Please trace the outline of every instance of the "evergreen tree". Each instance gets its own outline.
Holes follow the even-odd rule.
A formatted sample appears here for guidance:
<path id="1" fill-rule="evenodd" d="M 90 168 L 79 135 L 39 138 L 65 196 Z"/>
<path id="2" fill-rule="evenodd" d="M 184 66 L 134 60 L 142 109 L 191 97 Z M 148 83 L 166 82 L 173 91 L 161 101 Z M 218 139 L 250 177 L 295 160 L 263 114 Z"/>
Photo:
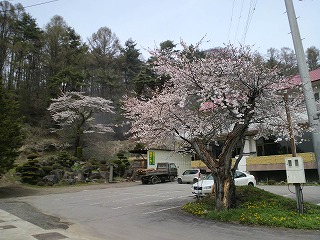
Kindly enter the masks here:
<path id="1" fill-rule="evenodd" d="M 90 57 L 90 62 L 91 94 L 96 95 L 113 100 L 119 99 L 119 96 L 122 96 L 123 91 L 121 80 L 121 70 L 119 62 L 120 47 L 120 43 L 118 38 L 110 29 L 106 27 L 102 27 L 88 39 L 89 43 Z"/>
<path id="2" fill-rule="evenodd" d="M 81 91 L 84 85 L 85 73 L 85 68 L 87 48 L 85 44 L 82 43 L 79 35 L 75 32 L 73 28 L 69 27 L 61 16 L 54 16 L 47 25 L 45 30 L 44 37 L 43 60 L 44 58 L 44 77 L 46 80 L 46 86 L 49 90 L 50 97 L 56 98 L 61 92 L 74 91 Z"/>
<path id="3" fill-rule="evenodd" d="M 21 108 L 21 112 L 25 117 L 25 121 L 33 125 L 38 124 L 45 114 L 46 104 L 46 98 L 45 91 L 43 91 L 42 67 L 42 55 L 41 51 L 43 44 L 42 39 L 43 33 L 37 25 L 35 20 L 29 14 L 23 13 L 21 19 L 16 20 L 15 27 L 15 34 L 13 40 L 13 52 L 12 56 L 14 56 L 11 61 L 11 66 L 9 78 L 12 79 L 11 81 L 16 83 L 16 93 L 18 94 L 19 104 Z"/>
<path id="4" fill-rule="evenodd" d="M 16 158 L 19 154 L 18 149 L 22 146 L 22 142 L 23 138 L 21 131 L 22 123 L 22 119 L 19 115 L 19 109 L 17 103 L 8 92 L 4 89 L 2 84 L 0 82 L 0 107 L 1 105 L 0 112 L 0 175 L 3 174 L 13 167 L 13 164 Z"/>
<path id="5" fill-rule="evenodd" d="M 143 63 L 140 59 L 140 54 L 139 50 L 134 47 L 136 47 L 136 43 L 131 39 L 130 39 L 125 42 L 125 48 L 121 48 L 121 54 L 120 60 L 122 64 L 123 80 L 124 78 L 125 87 L 127 91 L 132 89 L 133 80 L 135 79 L 140 72 L 142 67 Z"/>
<path id="6" fill-rule="evenodd" d="M 146 64 L 142 65 L 141 70 L 134 80 L 135 84 L 135 89 L 136 93 L 139 98 L 151 98 L 152 96 L 152 92 L 158 90 L 156 91 L 161 91 L 165 83 L 169 78 L 169 77 L 163 74 L 158 76 L 154 70 L 154 66 L 155 68 L 154 62 L 157 60 L 153 57 L 150 57 L 147 62 Z M 160 47 L 159 51 L 160 51 L 162 55 L 167 55 L 171 53 L 176 51 L 175 49 L 176 45 L 173 41 L 169 40 L 160 43 Z"/>
<path id="7" fill-rule="evenodd" d="M 317 49 L 314 45 L 306 50 L 306 53 L 307 61 L 309 68 L 310 71 L 317 69 L 320 65 L 320 53 L 319 49 Z"/>

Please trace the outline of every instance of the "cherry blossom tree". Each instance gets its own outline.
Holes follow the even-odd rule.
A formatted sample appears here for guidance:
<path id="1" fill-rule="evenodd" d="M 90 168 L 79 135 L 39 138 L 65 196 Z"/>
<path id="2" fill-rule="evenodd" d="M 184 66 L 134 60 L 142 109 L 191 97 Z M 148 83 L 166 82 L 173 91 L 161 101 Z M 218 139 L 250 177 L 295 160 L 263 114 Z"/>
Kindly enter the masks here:
<path id="1" fill-rule="evenodd" d="M 59 127 L 59 130 L 63 130 L 70 129 L 74 134 L 74 138 L 75 156 L 78 147 L 81 147 L 81 138 L 84 133 L 94 133 L 92 132 L 102 133 L 113 132 L 112 128 L 103 124 L 97 124 L 95 120 L 95 113 L 113 113 L 112 101 L 103 98 L 86 96 L 79 92 L 66 92 L 56 99 L 52 99 L 52 102 L 48 109 L 53 119 Z"/>
<path id="2" fill-rule="evenodd" d="M 235 189 L 233 175 L 242 156 L 242 152 L 233 166 L 232 161 L 232 153 L 240 141 L 244 147 L 244 136 L 249 132 L 254 133 L 256 138 L 269 136 L 274 134 L 280 137 L 290 138 L 283 98 L 278 89 L 286 91 L 288 84 L 279 75 L 276 69 L 268 69 L 262 58 L 248 47 L 235 48 L 230 46 L 213 51 L 207 51 L 206 57 L 196 57 L 197 47 L 188 47 L 185 43 L 181 42 L 183 50 L 179 52 L 175 51 L 165 54 L 157 50 L 153 52 L 153 56 L 156 60 L 156 71 L 160 74 L 165 74 L 171 77 L 161 91 L 155 92 L 152 98 L 144 99 L 133 97 L 125 97 L 124 104 L 127 118 L 131 120 L 131 128 L 129 132 L 133 138 L 140 140 L 149 146 L 162 143 L 174 133 L 176 137 L 180 138 L 184 144 L 192 148 L 212 172 L 215 180 L 215 190 L 216 206 L 218 210 L 231 208 L 235 206 Z M 292 123 L 295 135 L 300 135 L 303 130 L 298 123 L 304 122 L 302 98 L 298 93 L 293 97 L 289 97 L 288 102 L 291 113 Z M 206 146 L 221 137 L 225 140 L 221 154 L 215 160 Z"/>

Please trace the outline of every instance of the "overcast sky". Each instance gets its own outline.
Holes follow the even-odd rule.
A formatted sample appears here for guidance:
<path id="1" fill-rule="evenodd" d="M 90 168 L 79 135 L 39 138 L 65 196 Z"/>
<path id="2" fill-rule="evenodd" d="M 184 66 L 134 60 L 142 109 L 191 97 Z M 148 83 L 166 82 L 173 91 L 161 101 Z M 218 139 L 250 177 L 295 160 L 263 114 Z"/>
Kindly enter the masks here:
<path id="1" fill-rule="evenodd" d="M 59 0 L 55 1 L 45 0 L 10 0 L 12 4 L 20 3 L 26 6 L 45 3 L 40 5 L 25 8 L 42 28 L 47 24 L 54 15 L 61 15 L 68 25 L 74 28 L 84 41 L 101 27 L 108 27 L 115 33 L 120 40 L 122 45 L 131 37 L 146 58 L 148 55 L 144 49 L 152 49 L 165 40 L 171 40 L 178 44 L 182 38 L 187 44 L 195 44 L 204 37 L 203 49 L 222 46 L 226 43 L 254 45 L 254 49 L 258 50 L 261 54 L 265 54 L 268 48 L 273 47 L 279 49 L 283 47 L 289 47 L 293 49 L 293 46 L 284 0 L 93 0 L 89 1 L 81 0 Z M 320 10 L 320 0 L 293 0 L 301 36 L 303 40 L 304 50 L 312 45 L 320 48 L 319 14 Z"/>

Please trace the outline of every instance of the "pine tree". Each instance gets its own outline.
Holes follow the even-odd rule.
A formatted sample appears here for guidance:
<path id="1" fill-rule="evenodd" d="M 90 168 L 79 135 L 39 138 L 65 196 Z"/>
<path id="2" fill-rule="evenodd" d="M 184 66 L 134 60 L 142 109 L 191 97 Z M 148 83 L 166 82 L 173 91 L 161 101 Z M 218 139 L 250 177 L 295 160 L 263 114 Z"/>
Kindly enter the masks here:
<path id="1" fill-rule="evenodd" d="M 17 103 L 8 92 L 6 92 L 0 83 L 0 107 L 1 105 L 0 112 L 0 176 L 6 172 L 13 167 L 13 164 L 16 158 L 19 154 L 18 150 L 22 145 L 23 136 L 21 131 L 22 127 L 22 119 L 19 115 L 19 108 Z"/>

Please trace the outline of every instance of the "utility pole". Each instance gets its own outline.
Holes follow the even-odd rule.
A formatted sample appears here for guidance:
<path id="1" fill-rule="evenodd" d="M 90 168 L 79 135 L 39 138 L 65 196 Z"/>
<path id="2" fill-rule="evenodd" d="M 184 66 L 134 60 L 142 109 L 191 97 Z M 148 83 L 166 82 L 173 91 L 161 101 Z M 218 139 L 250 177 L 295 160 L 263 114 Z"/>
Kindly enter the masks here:
<path id="1" fill-rule="evenodd" d="M 292 156 L 293 158 L 297 157 L 296 147 L 295 142 L 293 130 L 292 125 L 291 115 L 290 110 L 288 104 L 288 95 L 286 92 L 283 96 L 285 107 L 287 117 L 289 136 L 290 134 L 291 148 Z M 294 183 L 296 196 L 297 206 L 297 210 L 299 214 L 303 214 L 304 212 L 303 199 L 303 195 L 301 186 L 301 182 L 297 183 Z"/>
<path id="2" fill-rule="evenodd" d="M 299 72 L 301 78 L 303 91 L 306 104 L 309 122 L 310 126 L 312 129 L 313 146 L 317 164 L 318 175 L 320 180 L 320 125 L 319 118 L 320 114 L 317 110 L 309 73 L 307 65 L 304 51 L 301 38 L 293 5 L 292 0 L 285 0 L 286 9 L 292 36 L 295 52 L 297 59 L 298 66 Z"/>

